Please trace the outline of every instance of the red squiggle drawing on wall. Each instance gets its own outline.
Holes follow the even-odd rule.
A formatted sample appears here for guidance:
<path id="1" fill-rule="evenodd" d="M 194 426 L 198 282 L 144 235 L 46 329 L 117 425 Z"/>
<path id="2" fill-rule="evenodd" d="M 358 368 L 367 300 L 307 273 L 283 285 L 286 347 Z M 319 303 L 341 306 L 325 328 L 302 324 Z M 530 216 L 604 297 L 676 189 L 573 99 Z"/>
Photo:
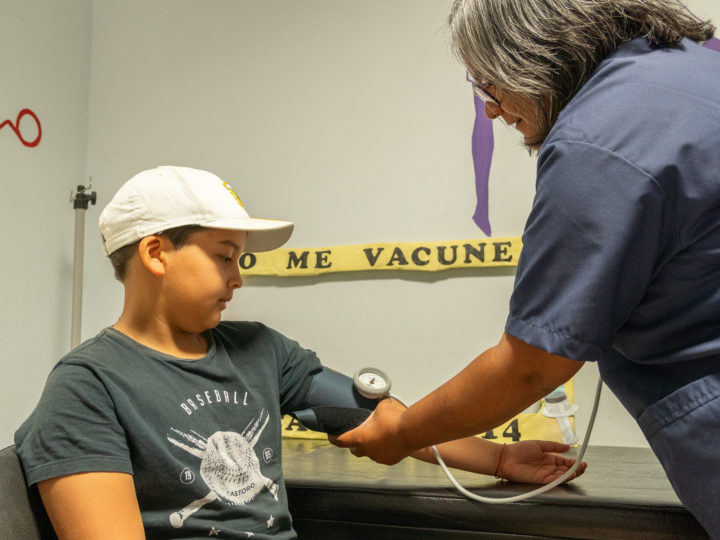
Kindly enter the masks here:
<path id="1" fill-rule="evenodd" d="M 40 142 L 42 135 L 42 131 L 41 124 L 36 114 L 31 110 L 26 108 L 21 110 L 18 114 L 14 124 L 11 120 L 6 120 L 0 124 L 0 130 L 7 125 L 13 130 L 18 138 L 25 146 L 32 147 L 36 147 Z M 35 121 L 37 128 L 37 135 L 35 139 L 31 141 L 26 140 L 23 136 L 20 130 L 20 122 L 24 116 L 29 115 Z"/>

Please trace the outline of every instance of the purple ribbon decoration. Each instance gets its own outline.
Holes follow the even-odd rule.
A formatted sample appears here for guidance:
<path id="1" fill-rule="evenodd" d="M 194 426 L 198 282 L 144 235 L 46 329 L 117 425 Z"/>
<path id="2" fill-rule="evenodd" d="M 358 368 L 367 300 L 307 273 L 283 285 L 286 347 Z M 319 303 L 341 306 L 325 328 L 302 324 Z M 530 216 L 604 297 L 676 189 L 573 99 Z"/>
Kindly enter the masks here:
<path id="1" fill-rule="evenodd" d="M 472 152 L 475 176 L 475 183 L 477 202 L 475 211 L 472 218 L 475 223 L 487 236 L 491 236 L 491 228 L 489 220 L 488 200 L 489 196 L 488 190 L 490 170 L 494 146 L 494 138 L 492 122 L 485 114 L 484 103 L 481 99 L 473 95 L 475 110 L 475 120 L 472 138 Z"/>
<path id="2" fill-rule="evenodd" d="M 715 51 L 720 52 L 720 39 L 714 38 L 712 38 L 703 44 L 705 47 Z"/>

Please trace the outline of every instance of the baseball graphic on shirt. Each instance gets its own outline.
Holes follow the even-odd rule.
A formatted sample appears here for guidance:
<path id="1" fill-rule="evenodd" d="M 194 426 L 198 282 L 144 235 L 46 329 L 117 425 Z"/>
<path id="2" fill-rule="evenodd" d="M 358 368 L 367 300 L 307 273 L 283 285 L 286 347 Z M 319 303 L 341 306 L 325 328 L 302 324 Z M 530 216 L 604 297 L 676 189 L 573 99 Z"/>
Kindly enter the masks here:
<path id="1" fill-rule="evenodd" d="M 270 417 L 262 410 L 258 418 L 251 421 L 242 433 L 227 431 L 219 431 L 214 433 L 207 439 L 194 432 L 186 433 L 171 428 L 174 436 L 167 436 L 168 441 L 201 459 L 200 475 L 210 490 L 205 497 L 193 501 L 183 509 L 170 515 L 170 522 L 174 528 L 182 527 L 185 520 L 204 505 L 216 500 L 232 505 L 245 505 L 257 497 L 263 489 L 267 489 L 277 501 L 279 485 L 261 474 L 259 461 L 254 448 Z"/>

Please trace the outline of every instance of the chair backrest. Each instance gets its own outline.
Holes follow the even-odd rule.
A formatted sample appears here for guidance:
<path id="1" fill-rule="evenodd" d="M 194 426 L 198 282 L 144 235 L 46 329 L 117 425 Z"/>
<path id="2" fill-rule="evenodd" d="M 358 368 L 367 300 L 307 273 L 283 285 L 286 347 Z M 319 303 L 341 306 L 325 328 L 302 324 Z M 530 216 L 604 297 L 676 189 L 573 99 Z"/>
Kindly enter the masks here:
<path id="1" fill-rule="evenodd" d="M 45 511 L 37 489 L 27 487 L 23 471 L 14 446 L 0 450 L 0 539 L 45 540 L 56 540 L 57 538 Z"/>

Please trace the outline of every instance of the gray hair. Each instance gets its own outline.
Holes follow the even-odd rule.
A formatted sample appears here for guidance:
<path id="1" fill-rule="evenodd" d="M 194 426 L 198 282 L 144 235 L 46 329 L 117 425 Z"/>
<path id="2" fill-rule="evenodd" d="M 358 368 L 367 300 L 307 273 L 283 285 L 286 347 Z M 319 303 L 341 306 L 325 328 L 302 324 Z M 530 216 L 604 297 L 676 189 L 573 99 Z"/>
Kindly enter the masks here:
<path id="1" fill-rule="evenodd" d="M 475 81 L 487 81 L 502 91 L 511 92 L 526 100 L 540 111 L 540 132 L 537 137 L 526 141 L 527 148 L 538 148 L 545 139 L 560 112 L 586 82 L 599 63 L 623 43 L 644 36 L 653 46 L 670 47 L 677 45 L 684 36 L 701 43 L 712 38 L 715 28 L 711 23 L 696 19 L 679 0 L 455 0 L 451 9 L 449 24 L 454 51 Z"/>

